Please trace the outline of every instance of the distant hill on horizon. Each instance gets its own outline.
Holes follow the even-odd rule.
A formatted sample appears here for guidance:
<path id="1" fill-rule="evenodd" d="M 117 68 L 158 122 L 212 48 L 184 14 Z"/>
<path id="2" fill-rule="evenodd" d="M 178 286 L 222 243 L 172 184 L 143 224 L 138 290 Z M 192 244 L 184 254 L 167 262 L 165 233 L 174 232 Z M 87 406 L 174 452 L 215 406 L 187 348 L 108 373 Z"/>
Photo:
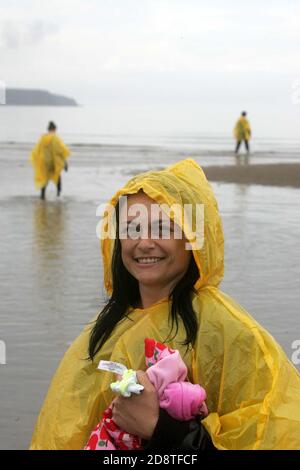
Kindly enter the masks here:
<path id="1" fill-rule="evenodd" d="M 10 88 L 6 88 L 6 105 L 11 106 L 78 106 L 77 102 L 73 98 L 65 97 L 67 96 L 53 94 L 45 90 L 35 89 L 28 89 Z"/>

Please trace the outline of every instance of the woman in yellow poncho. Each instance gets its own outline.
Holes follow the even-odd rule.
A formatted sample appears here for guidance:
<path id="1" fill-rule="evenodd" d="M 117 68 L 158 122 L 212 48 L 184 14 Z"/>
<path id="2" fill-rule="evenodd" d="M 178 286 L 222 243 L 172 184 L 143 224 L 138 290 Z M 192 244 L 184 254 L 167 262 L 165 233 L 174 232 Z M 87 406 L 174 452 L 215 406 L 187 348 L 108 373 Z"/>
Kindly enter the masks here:
<path id="1" fill-rule="evenodd" d="M 57 196 L 59 196 L 62 188 L 61 181 L 61 172 L 64 168 L 66 172 L 68 168 L 66 159 L 70 155 L 70 151 L 59 137 L 55 134 L 56 130 L 56 125 L 51 121 L 48 126 L 48 133 L 42 136 L 36 146 L 34 147 L 30 156 L 30 160 L 34 169 L 34 175 L 35 185 L 37 189 L 41 189 L 41 199 L 45 199 L 45 192 L 49 181 L 51 180 L 57 185 Z"/>
<path id="2" fill-rule="evenodd" d="M 157 405 L 157 398 L 141 371 L 138 376 L 145 389 L 140 395 L 129 398 L 116 398 L 114 419 L 122 429 L 139 435 L 148 441 L 148 448 L 185 448 L 200 449 L 214 447 L 218 449 L 300 449 L 300 376 L 274 339 L 240 306 L 217 288 L 223 277 L 224 247 L 222 226 L 214 194 L 201 169 L 192 159 L 186 159 L 163 171 L 151 171 L 135 177 L 113 197 L 108 208 L 117 207 L 117 213 L 124 214 L 121 196 L 127 196 L 128 206 L 120 223 L 113 224 L 113 210 L 107 210 L 108 217 L 104 221 L 102 235 L 102 249 L 104 265 L 104 280 L 110 299 L 94 324 L 87 326 L 66 353 L 54 377 L 37 422 L 31 444 L 31 449 L 83 449 L 91 431 L 113 398 L 110 387 L 113 377 L 111 373 L 96 371 L 99 359 L 115 361 L 135 370 L 144 370 L 144 339 L 149 337 L 168 344 L 173 349 L 178 349 L 188 368 L 190 381 L 200 384 L 206 389 L 209 415 L 202 421 L 178 422 L 162 414 Z M 127 216 L 133 203 L 141 203 L 149 207 L 154 203 L 159 204 L 172 221 L 171 239 L 157 239 L 151 235 L 132 237 L 125 227 L 132 223 L 132 216 Z M 185 217 L 184 208 L 191 203 L 194 210 L 204 204 L 204 226 L 193 210 L 192 217 Z M 180 227 L 185 238 L 180 240 L 174 236 L 175 227 Z M 165 222 L 160 217 L 158 225 Z M 94 360 L 87 360 L 88 355 Z"/>
<path id="3" fill-rule="evenodd" d="M 248 154 L 250 151 L 249 142 L 251 135 L 251 130 L 249 122 L 247 118 L 246 119 L 247 114 L 244 110 L 236 123 L 234 130 L 234 138 L 235 136 L 237 142 L 236 145 L 235 154 L 238 154 L 239 149 L 242 141 L 244 141 L 247 152 Z"/>

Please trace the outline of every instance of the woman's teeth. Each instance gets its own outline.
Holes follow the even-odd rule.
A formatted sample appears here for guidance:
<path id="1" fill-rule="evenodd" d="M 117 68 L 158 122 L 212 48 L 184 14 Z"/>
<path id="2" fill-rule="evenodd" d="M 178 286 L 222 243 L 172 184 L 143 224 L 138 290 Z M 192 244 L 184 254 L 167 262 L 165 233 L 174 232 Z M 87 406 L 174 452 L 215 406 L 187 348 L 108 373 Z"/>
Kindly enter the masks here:
<path id="1" fill-rule="evenodd" d="M 154 257 L 152 258 L 137 258 L 137 262 L 141 264 L 148 264 L 155 263 L 159 262 L 161 258 L 158 258 Z"/>

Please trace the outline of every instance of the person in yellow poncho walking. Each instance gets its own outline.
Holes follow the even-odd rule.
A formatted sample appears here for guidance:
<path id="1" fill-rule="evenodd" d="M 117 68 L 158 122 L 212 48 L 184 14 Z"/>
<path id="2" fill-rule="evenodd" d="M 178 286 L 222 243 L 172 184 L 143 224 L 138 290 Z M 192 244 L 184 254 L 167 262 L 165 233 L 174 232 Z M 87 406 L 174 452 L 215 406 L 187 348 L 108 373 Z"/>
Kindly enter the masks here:
<path id="1" fill-rule="evenodd" d="M 127 432 L 140 436 L 148 449 L 189 449 L 193 451 L 212 448 L 225 450 L 280 449 L 300 449 L 300 376 L 273 337 L 230 297 L 219 289 L 224 269 L 224 240 L 221 220 L 214 194 L 202 170 L 194 160 L 186 159 L 164 170 L 147 172 L 136 176 L 114 195 L 107 207 L 101 234 L 105 286 L 109 296 L 108 302 L 95 321 L 87 326 L 67 351 L 54 377 L 37 421 L 30 449 L 83 449 L 91 432 L 114 397 L 109 386 L 115 377 L 110 372 L 100 372 L 97 367 L 100 360 L 118 362 L 138 372 L 138 379 L 145 388 L 141 394 L 129 398 L 119 397 L 114 400 L 113 419 L 119 427 Z M 204 387 L 207 397 L 208 416 L 204 420 L 177 421 L 159 408 L 157 394 L 146 376 L 144 357 L 144 338 L 152 338 L 179 351 L 187 367 L 189 380 Z M 140 209 L 142 216 L 136 216 Z"/>
<path id="2" fill-rule="evenodd" d="M 239 149 L 242 141 L 244 141 L 247 152 L 248 153 L 250 152 L 249 139 L 250 141 L 251 134 L 251 130 L 249 122 L 247 118 L 246 119 L 247 113 L 243 111 L 235 126 L 234 131 L 234 138 L 235 136 L 237 142 L 236 145 L 235 154 L 238 154 Z"/>
<path id="3" fill-rule="evenodd" d="M 43 135 L 35 147 L 34 147 L 30 156 L 30 160 L 34 169 L 34 175 L 35 185 L 37 189 L 41 189 L 41 199 L 45 199 L 45 194 L 48 183 L 51 179 L 56 184 L 57 188 L 57 196 L 59 196 L 62 189 L 61 176 L 61 172 L 63 169 L 68 170 L 67 158 L 70 154 L 70 151 L 60 138 L 56 134 L 56 125 L 51 121 L 48 126 L 48 133 Z"/>

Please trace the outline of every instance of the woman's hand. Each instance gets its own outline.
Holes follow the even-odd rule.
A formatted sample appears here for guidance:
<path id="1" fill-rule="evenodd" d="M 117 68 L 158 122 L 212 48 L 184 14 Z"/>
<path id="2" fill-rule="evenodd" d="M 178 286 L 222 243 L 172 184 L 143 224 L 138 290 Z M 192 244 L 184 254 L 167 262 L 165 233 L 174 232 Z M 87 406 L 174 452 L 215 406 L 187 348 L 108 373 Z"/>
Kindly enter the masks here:
<path id="1" fill-rule="evenodd" d="M 159 402 L 157 392 L 145 372 L 139 371 L 137 373 L 137 380 L 144 388 L 140 395 L 132 394 L 131 397 L 127 398 L 121 396 L 114 399 L 112 413 L 114 422 L 123 430 L 127 432 L 138 436 L 143 439 L 148 440 L 150 439 L 157 423 L 159 414 Z"/>

